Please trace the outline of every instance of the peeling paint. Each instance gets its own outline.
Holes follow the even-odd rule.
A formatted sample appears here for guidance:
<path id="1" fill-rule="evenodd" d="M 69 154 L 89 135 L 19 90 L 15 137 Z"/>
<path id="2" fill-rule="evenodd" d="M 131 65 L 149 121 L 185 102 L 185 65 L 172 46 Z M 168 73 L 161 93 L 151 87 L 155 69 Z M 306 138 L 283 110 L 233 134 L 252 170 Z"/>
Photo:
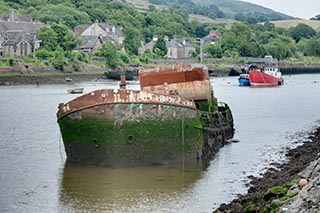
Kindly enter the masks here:
<path id="1" fill-rule="evenodd" d="M 100 165 L 113 167 L 120 166 L 133 166 L 203 160 L 207 159 L 223 144 L 225 140 L 233 136 L 233 120 L 231 112 L 227 105 L 218 106 L 217 100 L 214 95 L 207 71 L 204 66 L 194 65 L 177 65 L 145 70 L 140 72 L 141 91 L 122 89 L 106 89 L 96 90 L 76 98 L 64 104 L 59 104 L 59 109 L 57 113 L 58 121 L 65 146 L 68 161 L 75 163 Z"/>

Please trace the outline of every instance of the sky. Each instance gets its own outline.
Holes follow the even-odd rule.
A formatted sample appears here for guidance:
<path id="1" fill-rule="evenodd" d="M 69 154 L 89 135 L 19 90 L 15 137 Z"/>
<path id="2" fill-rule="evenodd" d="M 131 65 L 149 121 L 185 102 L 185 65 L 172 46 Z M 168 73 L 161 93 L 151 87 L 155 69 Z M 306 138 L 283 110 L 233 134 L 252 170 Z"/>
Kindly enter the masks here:
<path id="1" fill-rule="evenodd" d="M 320 0 L 243 0 L 241 1 L 253 3 L 273 10 L 277 12 L 279 12 L 295 17 L 305 19 L 309 19 L 316 16 L 320 14 Z"/>

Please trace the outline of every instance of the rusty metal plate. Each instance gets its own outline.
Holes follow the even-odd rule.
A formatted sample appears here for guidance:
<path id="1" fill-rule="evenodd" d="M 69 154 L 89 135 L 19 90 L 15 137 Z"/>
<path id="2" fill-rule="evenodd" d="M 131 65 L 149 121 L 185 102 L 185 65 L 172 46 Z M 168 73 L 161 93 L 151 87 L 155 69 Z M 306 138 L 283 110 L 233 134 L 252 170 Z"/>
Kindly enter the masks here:
<path id="1" fill-rule="evenodd" d="M 146 86 L 150 86 L 161 85 L 165 83 L 169 84 L 174 83 L 187 82 L 198 81 L 209 80 L 209 76 L 208 71 L 206 67 L 202 65 L 183 64 L 181 65 L 176 65 L 160 67 L 150 69 L 140 70 L 139 73 L 140 84 L 142 88 Z"/>
<path id="2" fill-rule="evenodd" d="M 59 104 L 58 118 L 62 117 L 69 113 L 83 109 L 106 104 L 125 103 L 133 103 L 156 104 L 169 105 L 180 106 L 189 108 L 196 109 L 194 102 L 178 96 L 171 96 L 169 95 L 152 93 L 144 91 L 127 90 L 121 89 L 104 89 L 100 90 L 96 90 L 84 95 L 77 98 L 65 104 Z"/>

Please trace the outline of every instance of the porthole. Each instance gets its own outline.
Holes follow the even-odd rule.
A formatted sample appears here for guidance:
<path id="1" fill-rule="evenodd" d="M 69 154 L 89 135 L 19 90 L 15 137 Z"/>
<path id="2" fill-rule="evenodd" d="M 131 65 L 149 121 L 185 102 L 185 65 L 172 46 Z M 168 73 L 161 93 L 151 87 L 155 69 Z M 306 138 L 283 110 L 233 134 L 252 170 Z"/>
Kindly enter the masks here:
<path id="1" fill-rule="evenodd" d="M 100 145 L 99 144 L 96 138 L 94 138 L 93 141 L 94 146 L 97 148 L 99 148 Z"/>
<path id="2" fill-rule="evenodd" d="M 129 144 L 133 144 L 135 140 L 135 136 L 131 134 L 130 133 L 127 137 L 127 143 Z"/>

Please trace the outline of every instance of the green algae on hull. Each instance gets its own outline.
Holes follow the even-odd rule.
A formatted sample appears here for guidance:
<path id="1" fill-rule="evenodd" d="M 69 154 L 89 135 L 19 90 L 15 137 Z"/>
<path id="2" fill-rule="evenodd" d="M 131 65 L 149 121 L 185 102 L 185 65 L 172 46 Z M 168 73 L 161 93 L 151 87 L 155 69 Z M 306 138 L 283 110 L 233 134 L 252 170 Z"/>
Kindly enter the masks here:
<path id="1" fill-rule="evenodd" d="M 172 110 L 171 116 L 168 114 L 170 110 L 166 110 L 167 118 L 159 119 L 153 119 L 149 117 L 147 112 L 131 121 L 125 120 L 121 118 L 117 120 L 95 116 L 83 117 L 79 118 L 79 113 L 83 115 L 87 113 L 85 109 L 80 112 L 75 112 L 59 120 L 59 123 L 65 146 L 68 161 L 83 164 L 89 164 L 113 167 L 134 166 L 138 166 L 154 164 L 162 164 L 186 161 L 190 160 L 195 161 L 201 158 L 201 152 L 204 141 L 203 130 L 194 127 L 201 125 L 200 120 L 194 109 L 186 108 L 181 108 L 177 111 L 175 106 L 164 106 Z M 147 111 L 152 109 L 154 105 L 146 104 L 136 104 L 136 108 L 143 108 Z M 116 104 L 105 106 L 103 108 L 115 108 Z M 121 106 L 131 108 L 133 104 L 126 104 Z M 191 113 L 193 116 L 183 117 Z M 176 115 L 172 115 L 173 111 Z"/>
<path id="2" fill-rule="evenodd" d="M 57 114 L 59 124 L 67 155 L 67 161 L 73 163 L 98 165 L 112 167 L 143 166 L 147 165 L 179 163 L 209 159 L 227 140 L 232 138 L 234 134 L 232 112 L 227 104 L 219 105 L 214 95 L 207 70 L 201 65 L 177 65 L 139 71 L 141 91 L 127 90 L 125 81 L 121 80 L 120 89 L 108 89 L 96 90 L 60 105 Z"/>

